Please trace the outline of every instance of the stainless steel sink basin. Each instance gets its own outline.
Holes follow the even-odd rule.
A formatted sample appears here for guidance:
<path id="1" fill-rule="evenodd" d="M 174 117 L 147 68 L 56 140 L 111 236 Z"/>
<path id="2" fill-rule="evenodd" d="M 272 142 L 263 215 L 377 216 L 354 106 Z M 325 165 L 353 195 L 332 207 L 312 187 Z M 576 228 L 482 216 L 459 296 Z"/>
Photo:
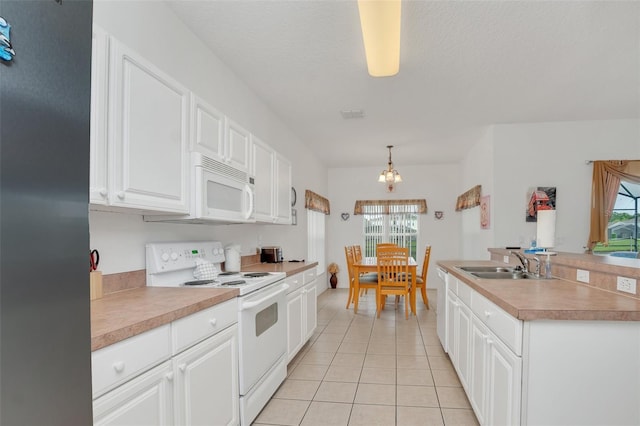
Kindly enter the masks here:
<path id="1" fill-rule="evenodd" d="M 513 267 L 488 266 L 460 266 L 459 268 L 464 271 L 472 273 L 503 273 L 507 272 L 510 273 L 514 271 Z"/>
<path id="2" fill-rule="evenodd" d="M 518 279 L 523 279 L 530 278 L 529 275 L 518 271 L 497 271 L 495 272 L 470 272 L 472 275 L 482 279 L 511 279 L 509 280 Z"/>

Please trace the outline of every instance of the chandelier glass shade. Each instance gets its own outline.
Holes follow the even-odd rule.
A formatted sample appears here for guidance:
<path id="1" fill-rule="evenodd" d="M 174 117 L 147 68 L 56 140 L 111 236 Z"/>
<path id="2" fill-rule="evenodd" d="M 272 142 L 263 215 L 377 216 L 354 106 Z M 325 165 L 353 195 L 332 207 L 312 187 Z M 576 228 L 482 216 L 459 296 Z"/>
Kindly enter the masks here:
<path id="1" fill-rule="evenodd" d="M 392 145 L 386 146 L 389 150 L 389 156 L 387 169 L 383 170 L 379 175 L 378 182 L 386 184 L 388 192 L 392 192 L 395 188 L 395 184 L 402 182 L 402 178 L 398 171 L 394 169 L 392 161 L 391 152 Z"/>

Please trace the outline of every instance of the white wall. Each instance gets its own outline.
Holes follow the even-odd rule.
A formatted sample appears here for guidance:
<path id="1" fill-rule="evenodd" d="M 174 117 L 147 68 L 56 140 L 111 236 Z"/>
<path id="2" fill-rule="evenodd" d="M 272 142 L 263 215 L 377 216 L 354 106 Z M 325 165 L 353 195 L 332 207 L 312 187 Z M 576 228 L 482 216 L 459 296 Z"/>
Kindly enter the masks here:
<path id="1" fill-rule="evenodd" d="M 377 178 L 385 164 L 382 156 L 380 167 L 360 168 L 335 168 L 329 170 L 329 198 L 331 202 L 331 214 L 328 218 L 327 227 L 327 263 L 336 262 L 340 267 L 338 287 L 348 287 L 348 278 L 344 250 L 344 246 L 358 244 L 362 245 L 362 216 L 353 215 L 355 201 L 359 199 L 403 199 L 426 198 L 428 210 L 427 215 L 421 215 L 419 249 L 420 261 L 427 243 L 432 245 L 432 249 L 428 279 L 432 282 L 437 281 L 435 262 L 446 259 L 456 259 L 460 257 L 459 245 L 461 225 L 460 215 L 454 211 L 456 198 L 459 193 L 460 179 L 460 165 L 456 164 L 409 166 L 394 164 L 404 179 L 393 193 L 387 193 L 383 184 L 377 182 Z M 438 210 L 444 211 L 444 219 L 435 220 L 434 212 Z M 350 217 L 346 222 L 341 219 L 342 212 L 350 213 Z"/>
<path id="2" fill-rule="evenodd" d="M 570 252 L 583 252 L 588 235 L 592 166 L 584 163 L 588 160 L 623 159 L 640 159 L 640 120 L 603 120 L 601 121 L 537 123 L 498 125 L 493 126 L 493 164 L 492 225 L 495 240 L 493 245 L 498 247 L 510 245 L 527 246 L 530 238 L 536 234 L 535 223 L 525 222 L 526 195 L 529 187 L 546 186 L 556 186 L 557 193 L 556 250 Z M 469 155 L 467 165 L 473 168 L 473 154 Z M 472 231 L 465 229 L 464 238 Z M 476 164 L 475 169 L 483 166 Z"/>
<path id="3" fill-rule="evenodd" d="M 494 165 L 493 132 L 492 127 L 487 127 L 483 135 L 466 155 L 462 162 L 462 186 L 459 193 L 463 193 L 477 185 L 482 185 L 482 196 L 490 195 L 490 229 L 480 229 L 480 208 L 465 209 L 460 212 L 462 223 L 461 241 L 462 259 L 489 259 L 490 255 L 486 248 L 495 246 L 494 239 L 494 230 L 496 226 L 493 212 L 494 196 Z"/>
<path id="4" fill-rule="evenodd" d="M 172 12 L 163 2 L 139 1 L 109 1 L 99 0 L 94 2 L 94 21 L 110 34 L 133 49 L 194 92 L 266 142 L 290 160 L 293 165 L 293 184 L 298 194 L 298 226 L 254 225 L 189 225 L 145 223 L 140 215 L 99 212 L 90 212 L 90 244 L 101 251 L 101 270 L 106 274 L 141 269 L 145 269 L 144 244 L 153 241 L 186 240 L 216 240 L 241 243 L 243 254 L 251 253 L 258 245 L 282 245 L 286 259 L 305 259 L 307 250 L 306 219 L 304 212 L 304 189 L 310 189 L 323 195 L 327 193 L 326 168 L 311 152 L 252 91 L 229 70 Z"/>

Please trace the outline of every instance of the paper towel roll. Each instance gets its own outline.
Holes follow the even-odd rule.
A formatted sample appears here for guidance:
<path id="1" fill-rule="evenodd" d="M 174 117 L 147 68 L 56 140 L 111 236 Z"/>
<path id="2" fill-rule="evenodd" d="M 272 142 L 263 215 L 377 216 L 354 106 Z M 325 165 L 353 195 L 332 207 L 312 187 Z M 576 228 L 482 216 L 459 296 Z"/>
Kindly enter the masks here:
<path id="1" fill-rule="evenodd" d="M 537 246 L 543 248 L 550 248 L 555 246 L 555 234 L 556 214 L 556 210 L 541 210 L 537 212 Z"/>

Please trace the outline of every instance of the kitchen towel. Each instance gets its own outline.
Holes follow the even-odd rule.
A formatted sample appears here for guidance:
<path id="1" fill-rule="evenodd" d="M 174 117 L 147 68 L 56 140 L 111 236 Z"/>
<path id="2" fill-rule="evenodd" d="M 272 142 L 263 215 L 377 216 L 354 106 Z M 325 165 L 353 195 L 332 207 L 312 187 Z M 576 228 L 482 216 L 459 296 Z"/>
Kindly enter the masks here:
<path id="1" fill-rule="evenodd" d="M 216 267 L 213 263 L 198 258 L 195 262 L 196 266 L 194 273 L 194 278 L 201 280 L 212 280 L 216 279 L 218 275 L 218 271 Z"/>
<path id="2" fill-rule="evenodd" d="M 537 247 L 544 248 L 550 248 L 555 246 L 555 237 L 556 215 L 556 210 L 539 210 L 537 213 Z"/>

